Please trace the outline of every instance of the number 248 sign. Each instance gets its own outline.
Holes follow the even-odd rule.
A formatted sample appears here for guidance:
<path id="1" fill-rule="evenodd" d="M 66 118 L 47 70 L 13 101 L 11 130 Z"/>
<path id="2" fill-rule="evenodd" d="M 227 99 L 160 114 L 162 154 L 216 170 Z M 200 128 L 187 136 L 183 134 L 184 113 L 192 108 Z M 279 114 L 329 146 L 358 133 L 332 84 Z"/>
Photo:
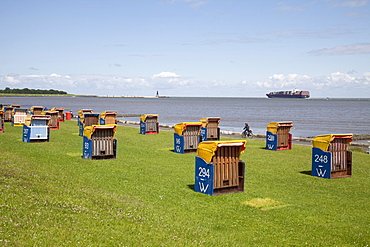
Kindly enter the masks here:
<path id="1" fill-rule="evenodd" d="M 321 155 L 315 154 L 314 158 L 314 162 L 319 163 L 326 163 L 324 164 L 328 163 L 329 160 L 327 155 Z"/>

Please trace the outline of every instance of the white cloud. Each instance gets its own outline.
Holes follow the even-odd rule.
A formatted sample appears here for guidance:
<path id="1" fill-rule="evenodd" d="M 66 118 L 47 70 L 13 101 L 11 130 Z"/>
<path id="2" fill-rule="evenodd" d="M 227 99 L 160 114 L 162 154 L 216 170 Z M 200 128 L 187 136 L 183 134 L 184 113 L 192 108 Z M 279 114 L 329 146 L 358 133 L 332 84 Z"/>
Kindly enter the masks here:
<path id="1" fill-rule="evenodd" d="M 342 89 L 349 90 L 348 92 L 350 95 L 351 90 L 355 90 L 362 89 L 366 91 L 369 91 L 368 85 L 370 85 L 370 72 L 365 73 L 361 76 L 356 77 L 352 75 L 345 73 L 338 72 L 334 72 L 326 76 L 312 77 L 306 75 L 290 74 L 286 75 L 282 74 L 275 74 L 271 76 L 265 81 L 260 81 L 254 84 L 252 83 L 246 83 L 246 81 L 242 81 L 241 84 L 256 88 L 262 88 L 274 90 L 289 90 L 294 88 L 298 88 L 302 90 L 319 90 Z"/>
<path id="2" fill-rule="evenodd" d="M 370 43 L 366 43 L 362 44 L 358 44 L 342 46 L 337 46 L 335 47 L 322 49 L 310 51 L 309 53 L 316 55 L 344 55 L 363 54 L 369 54 L 370 52 Z"/>
<path id="3" fill-rule="evenodd" d="M 328 81 L 332 81 L 333 83 L 340 82 L 350 83 L 354 81 L 355 81 L 356 78 L 347 74 L 339 72 L 334 72 L 336 73 L 331 73 L 328 77 Z"/>
<path id="4" fill-rule="evenodd" d="M 175 73 L 171 72 L 162 72 L 158 74 L 155 74 L 151 77 L 156 78 L 164 77 L 165 78 L 172 77 L 176 78 L 177 77 L 181 77 Z"/>
<path id="5" fill-rule="evenodd" d="M 22 77 L 29 78 L 40 78 L 44 76 L 41 75 L 26 75 Z"/>
<path id="6" fill-rule="evenodd" d="M 346 97 L 368 97 L 370 90 L 370 72 L 362 73 L 350 73 L 334 72 L 325 76 L 312 77 L 308 75 L 302 75 L 293 73 L 289 74 L 274 74 L 266 78 L 266 80 L 252 81 L 248 79 L 242 80 L 238 83 L 218 80 L 198 80 L 193 78 L 180 76 L 172 72 L 162 72 L 155 75 L 147 77 L 125 77 L 113 75 L 66 75 L 68 76 L 54 74 L 48 75 L 14 75 L 0 76 L 0 88 L 10 87 L 17 88 L 53 89 L 65 91 L 69 93 L 76 94 L 109 95 L 137 95 L 141 96 L 154 95 L 157 90 L 161 95 L 180 96 L 221 96 L 234 97 L 239 96 L 246 97 L 257 96 L 261 97 L 269 91 L 299 89 L 323 94 L 327 92 L 338 92 Z"/>
<path id="7" fill-rule="evenodd" d="M 368 1 L 366 0 L 347 0 L 341 1 L 335 0 L 331 0 L 332 5 L 336 7 L 361 7 L 367 5 Z"/>
<path id="8" fill-rule="evenodd" d="M 184 78 L 177 74 L 172 72 L 162 72 L 154 75 L 149 78 L 146 79 L 153 89 L 158 90 L 174 90 L 177 88 L 181 88 L 182 91 L 185 87 L 189 87 L 193 82 L 187 78 Z"/>
<path id="9" fill-rule="evenodd" d="M 15 77 L 13 76 L 6 76 L 4 79 L 5 82 L 10 84 L 12 85 L 16 85 L 14 84 L 20 83 L 20 80 L 15 79 Z"/>
<path id="10" fill-rule="evenodd" d="M 268 78 L 268 80 L 261 82 L 257 82 L 258 87 L 273 88 L 290 88 L 299 87 L 309 83 L 312 79 L 312 78 L 306 75 L 290 74 L 286 75 L 282 74 L 274 74 Z"/>
<path id="11" fill-rule="evenodd" d="M 317 1 L 304 1 L 298 2 L 300 1 L 287 2 L 281 1 L 276 4 L 279 5 L 275 8 L 278 10 L 289 11 L 301 11 L 306 10 L 309 6 L 317 3 Z M 348 7 L 353 8 L 365 6 L 368 4 L 368 0 L 324 0 L 327 2 L 333 7 Z M 296 5 L 292 5 L 293 2 Z"/>
<path id="12" fill-rule="evenodd" d="M 366 72 L 368 73 L 364 73 L 364 76 L 359 78 L 360 82 L 361 80 L 363 84 L 367 86 L 370 86 L 370 72 Z"/>

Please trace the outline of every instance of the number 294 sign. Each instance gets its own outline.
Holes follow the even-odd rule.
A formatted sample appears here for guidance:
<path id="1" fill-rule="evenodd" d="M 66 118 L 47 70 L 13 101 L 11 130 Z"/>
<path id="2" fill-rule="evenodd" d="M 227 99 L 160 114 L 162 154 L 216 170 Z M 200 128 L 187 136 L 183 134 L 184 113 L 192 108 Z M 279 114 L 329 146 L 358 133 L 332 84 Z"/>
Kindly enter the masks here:
<path id="1" fill-rule="evenodd" d="M 214 178 L 213 180 L 214 174 L 214 166 L 206 163 L 202 158 L 196 157 L 195 181 L 194 187 L 194 191 L 210 195 L 213 195 L 214 189 Z"/>

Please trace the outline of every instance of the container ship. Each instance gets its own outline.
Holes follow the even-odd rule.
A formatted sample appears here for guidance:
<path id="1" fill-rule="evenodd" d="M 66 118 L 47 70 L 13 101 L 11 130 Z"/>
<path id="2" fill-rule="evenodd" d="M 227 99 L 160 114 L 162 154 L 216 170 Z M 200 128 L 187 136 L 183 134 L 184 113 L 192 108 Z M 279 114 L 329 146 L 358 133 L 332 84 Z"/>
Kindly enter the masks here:
<path id="1" fill-rule="evenodd" d="M 265 95 L 269 98 L 301 98 L 305 99 L 310 97 L 310 95 L 309 91 L 302 91 L 295 89 L 294 89 L 290 91 L 283 91 L 271 92 Z"/>

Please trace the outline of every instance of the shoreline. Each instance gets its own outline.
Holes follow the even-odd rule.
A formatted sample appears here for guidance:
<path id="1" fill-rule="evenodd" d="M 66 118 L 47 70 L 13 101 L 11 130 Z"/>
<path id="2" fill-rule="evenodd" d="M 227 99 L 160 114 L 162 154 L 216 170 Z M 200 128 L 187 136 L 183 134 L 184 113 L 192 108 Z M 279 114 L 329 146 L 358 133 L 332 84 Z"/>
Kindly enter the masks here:
<path id="1" fill-rule="evenodd" d="M 157 98 L 237 98 L 256 99 L 277 100 L 275 99 L 292 100 L 288 98 L 269 98 L 262 96 L 253 96 L 249 97 L 235 96 L 237 97 L 229 96 L 175 96 L 170 96 L 166 95 L 160 96 L 154 96 L 132 95 L 90 95 L 70 94 L 65 94 L 0 94 L 0 97 L 85 97 L 108 98 L 146 98 L 150 99 Z M 331 98 L 325 97 L 311 97 L 304 100 L 366 100 L 366 101 L 370 100 L 370 97 L 366 98 L 357 98 L 329 97 Z"/>
<path id="2" fill-rule="evenodd" d="M 366 147 L 370 146 L 367 143 L 355 142 L 354 141 L 369 140 L 370 140 L 370 134 L 365 134 L 361 135 L 354 135 L 353 141 L 354 142 L 351 142 L 351 146 Z M 307 145 L 309 142 L 310 146 L 314 137 L 292 137 L 294 144 Z M 141 122 L 129 121 L 121 120 L 117 120 L 117 123 L 127 126 L 135 127 L 139 127 L 140 123 Z M 239 132 L 228 131 L 220 130 L 220 134 L 224 136 L 236 137 L 236 136 L 240 137 L 241 133 Z M 159 124 L 159 127 L 164 128 L 165 131 L 169 131 L 174 129 L 174 126 L 170 125 Z M 254 138 L 261 139 L 265 139 L 267 135 L 263 134 L 256 134 L 255 133 Z"/>

